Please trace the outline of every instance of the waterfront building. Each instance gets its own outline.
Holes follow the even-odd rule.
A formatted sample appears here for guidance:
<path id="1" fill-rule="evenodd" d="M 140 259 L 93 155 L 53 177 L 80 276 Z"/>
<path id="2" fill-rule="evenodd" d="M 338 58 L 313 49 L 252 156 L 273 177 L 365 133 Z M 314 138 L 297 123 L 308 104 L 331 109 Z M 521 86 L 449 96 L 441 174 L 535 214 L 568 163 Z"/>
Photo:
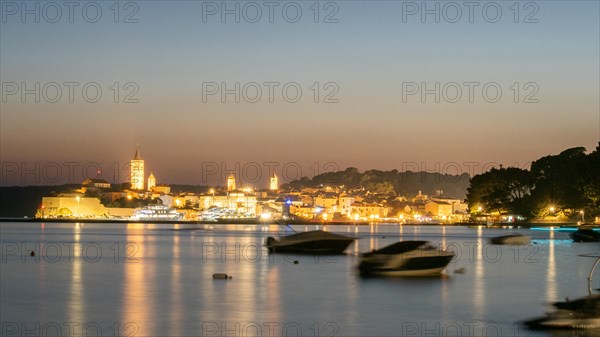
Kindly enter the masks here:
<path id="1" fill-rule="evenodd" d="M 356 202 L 352 206 L 352 210 L 350 218 L 357 220 L 376 220 L 382 218 L 388 217 L 389 208 L 376 203 Z"/>
<path id="2" fill-rule="evenodd" d="M 339 196 L 338 206 L 338 210 L 341 214 L 341 215 L 345 216 L 349 215 L 352 211 L 352 205 L 353 205 L 355 201 L 355 197 L 350 195 L 343 194 Z"/>
<path id="3" fill-rule="evenodd" d="M 102 204 L 98 198 L 85 197 L 79 194 L 73 193 L 66 194 L 61 194 L 57 196 L 47 197 L 42 197 L 42 217 L 47 218 L 69 217 L 84 218 L 89 218 L 108 217 L 109 213 L 106 207 Z"/>
<path id="4" fill-rule="evenodd" d="M 433 216 L 433 217 L 446 218 L 450 217 L 453 213 L 453 208 L 452 204 L 445 201 L 435 200 L 430 200 L 425 203 L 425 214 Z"/>
<path id="5" fill-rule="evenodd" d="M 200 195 L 198 198 L 198 208 L 204 210 L 211 208 L 224 208 L 239 213 L 256 214 L 257 196 L 252 194 L 239 191 L 234 191 L 224 194 L 214 194 Z"/>
<path id="6" fill-rule="evenodd" d="M 314 198 L 314 206 L 319 207 L 321 207 L 327 209 L 332 209 L 333 207 L 338 205 L 338 195 L 332 192 L 322 194 L 318 195 Z"/>

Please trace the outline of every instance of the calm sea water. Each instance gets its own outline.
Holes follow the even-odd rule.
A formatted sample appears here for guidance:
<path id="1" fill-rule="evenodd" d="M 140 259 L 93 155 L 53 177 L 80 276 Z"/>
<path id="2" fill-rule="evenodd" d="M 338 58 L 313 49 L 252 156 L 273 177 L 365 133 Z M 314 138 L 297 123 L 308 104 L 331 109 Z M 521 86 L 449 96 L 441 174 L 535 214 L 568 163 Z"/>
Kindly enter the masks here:
<path id="1" fill-rule="evenodd" d="M 0 266 L 0 317 L 3 336 L 351 336 L 551 336 L 549 332 L 528 331 L 518 321 L 545 314 L 548 302 L 587 295 L 587 276 L 594 261 L 578 254 L 600 254 L 600 245 L 573 243 L 565 232 L 455 227 L 382 225 L 353 227 L 327 226 L 327 230 L 359 237 L 344 256 L 317 257 L 268 254 L 262 245 L 266 237 L 292 233 L 277 225 L 190 225 L 51 223 L 46 224 L 0 223 L 2 258 Z M 399 241 L 421 239 L 453 249 L 457 255 L 442 277 L 424 278 L 360 278 L 356 272 L 358 254 Z M 494 246 L 487 243 L 490 237 L 516 231 L 534 236 L 529 246 Z M 232 279 L 214 280 L 212 273 L 228 273 Z M 296 231 L 314 230 L 319 226 L 293 226 Z M 593 287 L 600 288 L 600 275 L 595 274 Z M 464 274 L 454 272 L 464 267 Z M 35 249 L 36 257 L 28 256 Z"/>

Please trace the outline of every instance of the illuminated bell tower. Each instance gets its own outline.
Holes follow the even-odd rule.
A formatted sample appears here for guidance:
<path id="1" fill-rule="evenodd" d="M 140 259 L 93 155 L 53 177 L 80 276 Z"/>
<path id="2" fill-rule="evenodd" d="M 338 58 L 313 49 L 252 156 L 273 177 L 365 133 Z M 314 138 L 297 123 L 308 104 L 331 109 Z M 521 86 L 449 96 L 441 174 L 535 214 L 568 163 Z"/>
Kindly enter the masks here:
<path id="1" fill-rule="evenodd" d="M 278 178 L 274 172 L 273 174 L 270 178 L 270 190 L 272 190 L 274 191 L 278 189 Z"/>
<path id="2" fill-rule="evenodd" d="M 147 187 L 149 191 L 153 191 L 152 190 L 156 185 L 156 179 L 152 172 L 151 172 L 149 177 L 148 178 Z"/>
<path id="3" fill-rule="evenodd" d="M 130 179 L 132 189 L 143 190 L 144 188 L 144 162 L 141 158 L 138 146 L 134 158 L 130 163 L 131 168 Z"/>
<path id="4" fill-rule="evenodd" d="M 236 189 L 236 184 L 235 177 L 233 173 L 232 173 L 228 176 L 227 181 L 227 191 L 232 191 Z"/>

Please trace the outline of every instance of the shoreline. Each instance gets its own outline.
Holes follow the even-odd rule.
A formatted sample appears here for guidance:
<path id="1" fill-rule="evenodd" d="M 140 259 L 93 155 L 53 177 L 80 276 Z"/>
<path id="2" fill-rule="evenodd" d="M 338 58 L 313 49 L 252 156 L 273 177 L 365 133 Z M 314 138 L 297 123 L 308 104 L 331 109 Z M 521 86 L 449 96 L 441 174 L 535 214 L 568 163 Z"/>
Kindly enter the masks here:
<path id="1" fill-rule="evenodd" d="M 0 223 L 7 222 L 36 223 L 119 223 L 127 224 L 128 223 L 137 223 L 142 224 L 146 223 L 159 224 L 201 224 L 224 225 L 238 225 L 242 224 L 253 225 L 271 225 L 275 224 L 284 225 L 339 225 L 352 226 L 387 225 L 418 226 L 445 226 L 449 227 L 460 226 L 472 227 L 477 226 L 482 226 L 488 228 L 517 227 L 523 228 L 540 227 L 578 227 L 577 223 L 569 222 L 554 222 L 550 223 L 534 222 L 512 223 L 498 223 L 487 225 L 481 223 L 471 222 L 443 223 L 405 223 L 401 224 L 396 222 L 378 222 L 356 221 L 320 221 L 316 222 L 310 221 L 290 221 L 270 222 L 247 220 L 249 219 L 239 220 L 231 219 L 227 221 L 217 221 L 183 220 L 174 221 L 172 220 L 148 221 L 117 219 L 50 219 L 28 218 L 9 218 L 1 217 Z M 600 224 L 587 224 L 584 226 L 600 227 Z"/>

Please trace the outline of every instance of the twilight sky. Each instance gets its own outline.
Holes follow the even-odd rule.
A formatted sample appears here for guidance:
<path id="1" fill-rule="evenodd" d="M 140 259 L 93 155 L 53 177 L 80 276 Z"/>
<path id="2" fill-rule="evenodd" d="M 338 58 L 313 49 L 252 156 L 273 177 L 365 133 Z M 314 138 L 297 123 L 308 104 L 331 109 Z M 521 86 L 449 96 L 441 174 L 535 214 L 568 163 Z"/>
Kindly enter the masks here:
<path id="1" fill-rule="evenodd" d="M 138 142 L 148 171 L 153 171 L 160 183 L 216 184 L 224 180 L 225 171 L 236 170 L 246 182 L 264 185 L 271 166 L 283 181 L 339 168 L 421 170 L 476 174 L 496 163 L 526 167 L 532 160 L 579 145 L 591 151 L 600 139 L 599 1 L 492 2 L 379 1 L 281 2 L 270 6 L 268 2 L 228 1 L 223 9 L 222 2 L 182 1 L 80 2 L 71 9 L 59 1 L 57 7 L 44 2 L 2 2 L 0 38 L 2 97 L 0 116 L 0 151 L 2 167 L 0 185 L 23 185 L 77 182 L 101 169 L 101 176 L 110 182 L 127 180 L 127 167 Z M 437 7 L 441 10 L 438 23 L 434 14 L 421 15 L 422 10 Z M 222 10 L 240 8 L 239 24 L 231 12 L 222 17 Z M 234 95 L 239 82 L 239 103 Z M 230 90 L 222 100 L 221 89 Z M 95 98 L 98 87 L 103 94 Z"/>

